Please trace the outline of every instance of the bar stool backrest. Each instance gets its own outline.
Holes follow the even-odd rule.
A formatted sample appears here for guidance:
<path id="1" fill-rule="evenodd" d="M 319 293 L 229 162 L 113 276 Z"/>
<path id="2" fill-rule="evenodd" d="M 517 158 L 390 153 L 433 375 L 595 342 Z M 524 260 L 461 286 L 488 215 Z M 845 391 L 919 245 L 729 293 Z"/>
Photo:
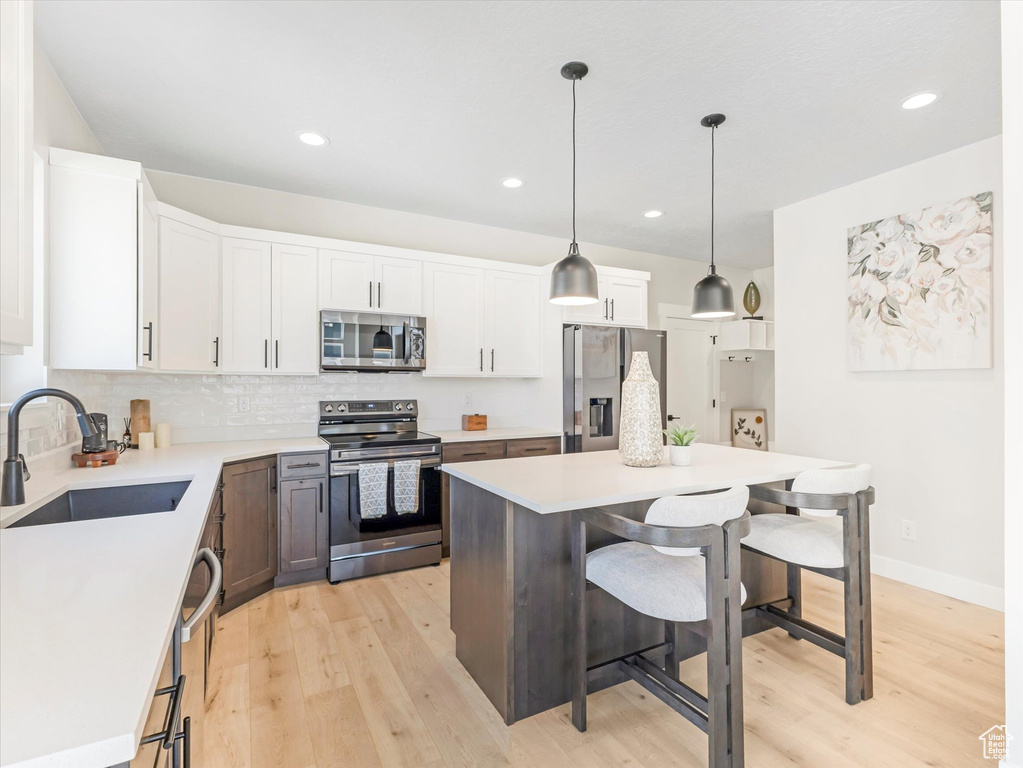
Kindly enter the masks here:
<path id="1" fill-rule="evenodd" d="M 741 517 L 745 511 L 749 500 L 749 489 L 745 486 L 738 486 L 717 493 L 685 496 L 673 496 L 656 499 L 648 510 L 645 519 L 646 524 L 676 527 L 697 527 L 707 525 L 722 525 L 729 520 Z M 671 547 L 653 546 L 656 550 L 662 553 L 675 556 L 696 556 L 702 554 L 699 547 Z"/>
<path id="2" fill-rule="evenodd" d="M 801 473 L 793 480 L 791 491 L 800 493 L 823 494 L 850 494 L 867 489 L 870 485 L 871 465 L 861 464 L 855 467 L 841 468 L 830 468 L 810 470 Z M 831 517 L 837 514 L 837 510 L 828 510 L 800 508 L 802 514 L 821 517 Z"/>

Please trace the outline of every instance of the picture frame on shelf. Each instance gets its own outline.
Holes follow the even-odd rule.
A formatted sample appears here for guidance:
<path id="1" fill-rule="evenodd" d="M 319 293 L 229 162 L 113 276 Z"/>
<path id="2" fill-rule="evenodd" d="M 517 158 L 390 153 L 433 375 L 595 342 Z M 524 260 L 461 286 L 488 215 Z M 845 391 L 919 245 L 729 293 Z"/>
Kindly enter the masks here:
<path id="1" fill-rule="evenodd" d="M 731 439 L 733 447 L 764 451 L 768 451 L 768 429 L 765 409 L 744 409 L 731 409 Z"/>

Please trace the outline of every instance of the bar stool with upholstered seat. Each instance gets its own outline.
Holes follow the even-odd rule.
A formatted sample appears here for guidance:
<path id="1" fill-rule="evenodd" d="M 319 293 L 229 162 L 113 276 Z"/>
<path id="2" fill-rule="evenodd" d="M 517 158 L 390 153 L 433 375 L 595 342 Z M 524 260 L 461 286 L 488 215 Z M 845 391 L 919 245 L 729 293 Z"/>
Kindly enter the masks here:
<path id="1" fill-rule="evenodd" d="M 741 768 L 743 764 L 743 731 L 741 649 L 742 630 L 741 604 L 746 595 L 740 580 L 740 538 L 749 531 L 750 516 L 746 509 L 750 491 L 742 486 L 711 494 L 662 498 L 651 504 L 643 523 L 596 508 L 573 512 L 572 531 L 573 590 L 572 595 L 574 637 L 572 718 L 577 730 L 585 731 L 587 683 L 613 671 L 612 665 L 709 734 L 709 768 Z M 587 582 L 599 587 L 632 609 L 665 622 L 665 643 L 657 648 L 588 667 L 586 600 Z M 676 644 L 676 625 L 685 623 L 707 638 L 708 694 L 707 698 L 679 680 L 680 650 Z M 597 527 L 625 540 L 586 553 L 587 526 Z M 647 658 L 656 650 L 666 654 L 663 667 Z"/>
<path id="2" fill-rule="evenodd" d="M 787 512 L 752 515 L 750 533 L 742 542 L 742 548 L 787 563 L 788 609 L 771 604 L 750 609 L 760 617 L 785 630 L 793 637 L 807 640 L 846 659 L 846 701 L 851 705 L 872 697 L 872 648 L 869 549 L 869 507 L 875 497 L 870 482 L 871 466 L 864 464 L 855 467 L 806 471 L 787 483 L 787 490 L 755 486 L 750 487 L 750 498 L 785 506 Z M 844 586 L 845 637 L 802 619 L 801 570 L 808 570 L 842 581 Z M 842 527 L 815 518 L 831 517 L 842 516 Z"/>

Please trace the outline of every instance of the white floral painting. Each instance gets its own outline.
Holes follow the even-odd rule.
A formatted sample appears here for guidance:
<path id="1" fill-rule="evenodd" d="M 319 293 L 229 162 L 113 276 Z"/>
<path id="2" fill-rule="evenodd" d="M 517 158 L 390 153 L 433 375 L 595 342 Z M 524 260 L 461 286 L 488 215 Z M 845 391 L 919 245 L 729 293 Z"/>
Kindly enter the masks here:
<path id="1" fill-rule="evenodd" d="M 848 239 L 848 368 L 852 371 L 954 369 L 991 367 L 992 357 L 991 304 L 992 292 L 992 194 L 988 192 L 849 228 Z"/>

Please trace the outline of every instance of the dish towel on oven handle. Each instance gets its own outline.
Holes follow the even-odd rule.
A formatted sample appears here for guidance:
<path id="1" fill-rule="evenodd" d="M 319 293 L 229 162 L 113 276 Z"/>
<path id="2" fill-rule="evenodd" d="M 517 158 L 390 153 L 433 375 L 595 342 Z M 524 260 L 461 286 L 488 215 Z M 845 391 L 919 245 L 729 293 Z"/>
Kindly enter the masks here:
<path id="1" fill-rule="evenodd" d="M 384 517 L 387 513 L 388 467 L 388 463 L 371 463 L 369 464 L 360 464 L 358 472 L 360 505 L 360 516 L 364 519 L 370 519 Z"/>
<path id="2" fill-rule="evenodd" d="M 409 514 L 417 512 L 419 507 L 419 480 L 421 463 L 419 459 L 399 461 L 394 462 L 394 494 L 395 508 L 398 514 Z"/>

